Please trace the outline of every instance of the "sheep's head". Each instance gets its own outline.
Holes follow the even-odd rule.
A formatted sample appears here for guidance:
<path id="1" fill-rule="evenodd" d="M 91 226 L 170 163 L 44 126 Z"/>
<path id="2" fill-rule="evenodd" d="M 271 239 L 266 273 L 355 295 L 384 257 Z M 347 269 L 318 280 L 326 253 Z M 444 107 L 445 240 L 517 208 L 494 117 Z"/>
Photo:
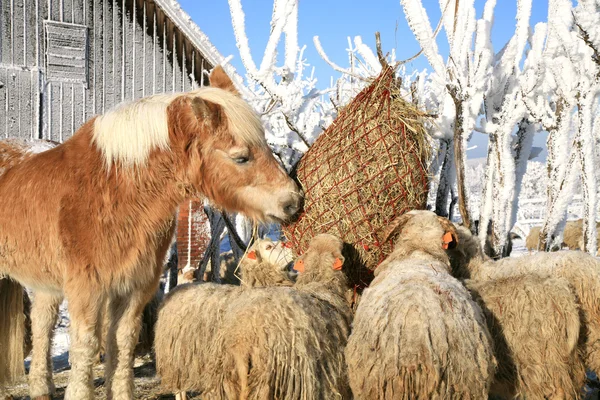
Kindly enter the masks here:
<path id="1" fill-rule="evenodd" d="M 284 243 L 271 241 L 270 239 L 262 239 L 255 242 L 241 261 L 240 264 L 242 286 L 250 286 L 248 287 L 260 286 L 291 285 L 292 283 L 288 275 L 287 267 L 292 261 L 291 249 Z"/>
<path id="2" fill-rule="evenodd" d="M 345 259 L 342 254 L 343 242 L 338 238 L 329 234 L 319 234 L 312 239 L 307 250 L 302 256 L 298 258 L 293 269 L 299 273 L 298 282 L 323 281 L 327 281 L 337 279 L 345 279 L 342 269 Z"/>
<path id="3" fill-rule="evenodd" d="M 452 270 L 452 274 L 459 279 L 464 279 L 471 278 L 474 271 L 484 262 L 491 260 L 483 251 L 478 237 L 473 235 L 469 229 L 462 226 L 457 226 L 456 230 L 459 240 L 459 245 L 447 252 L 450 259 Z"/>
<path id="4" fill-rule="evenodd" d="M 396 236 L 395 251 L 401 250 L 407 254 L 416 251 L 420 251 L 446 259 L 445 250 L 457 248 L 458 242 L 458 235 L 455 227 L 448 219 L 441 217 L 430 211 L 422 210 L 413 210 L 402 215 L 397 218 L 385 229 L 381 235 L 382 241 L 385 242 Z"/>
<path id="5" fill-rule="evenodd" d="M 291 248 L 285 243 L 280 241 L 273 241 L 269 239 L 260 239 L 255 242 L 245 257 L 250 265 L 257 265 L 265 262 L 276 267 L 275 268 L 281 270 L 286 269 L 287 265 L 291 263 L 293 259 Z"/>

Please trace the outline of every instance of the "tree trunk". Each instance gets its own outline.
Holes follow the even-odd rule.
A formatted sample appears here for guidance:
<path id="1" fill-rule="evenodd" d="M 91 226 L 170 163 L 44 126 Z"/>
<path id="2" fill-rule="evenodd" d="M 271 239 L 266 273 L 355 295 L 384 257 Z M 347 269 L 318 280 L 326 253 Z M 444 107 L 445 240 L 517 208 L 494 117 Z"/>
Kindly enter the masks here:
<path id="1" fill-rule="evenodd" d="M 458 98 L 457 94 L 451 92 L 456 108 L 456 118 L 454 124 L 454 156 L 456 168 L 456 174 L 458 198 L 459 210 L 463 221 L 463 225 L 468 229 L 472 229 L 472 224 L 471 215 L 469 209 L 468 193 L 466 185 L 466 174 L 465 170 L 466 166 L 466 157 L 464 123 L 464 104 L 462 100 Z"/>
<path id="2" fill-rule="evenodd" d="M 444 152 L 443 160 L 436 194 L 435 207 L 436 214 L 444 217 L 448 217 L 448 200 L 452 184 L 452 172 L 453 150 L 450 140 L 443 139 L 441 142 L 441 146 L 440 151 Z"/>
<path id="3" fill-rule="evenodd" d="M 583 206 L 583 225 L 582 229 L 583 241 L 583 246 L 582 250 L 591 254 L 595 255 L 597 251 L 597 234 L 596 230 L 597 198 L 597 189 L 596 166 L 594 147 L 594 140 L 592 126 L 593 105 L 596 91 L 593 88 L 581 95 L 578 106 L 579 124 L 579 140 L 575 143 L 575 147 L 581 166 L 581 175 Z"/>
<path id="4" fill-rule="evenodd" d="M 574 165 L 577 157 L 572 145 L 578 141 L 579 132 L 576 133 L 575 137 L 571 142 L 571 149 L 561 146 L 562 143 L 569 143 L 569 140 L 557 141 L 564 136 L 568 137 L 571 126 L 571 116 L 572 106 L 562 98 L 557 101 L 556 110 L 556 125 L 550 129 L 547 142 L 548 153 L 547 160 L 548 185 L 547 190 L 547 203 L 545 220 L 540 231 L 540 236 L 538 250 L 549 251 L 557 250 L 557 246 L 552 245 L 564 227 L 569 198 L 572 197 L 572 192 L 574 177 Z M 566 154 L 568 158 L 567 162 L 562 162 L 558 159 Z"/>

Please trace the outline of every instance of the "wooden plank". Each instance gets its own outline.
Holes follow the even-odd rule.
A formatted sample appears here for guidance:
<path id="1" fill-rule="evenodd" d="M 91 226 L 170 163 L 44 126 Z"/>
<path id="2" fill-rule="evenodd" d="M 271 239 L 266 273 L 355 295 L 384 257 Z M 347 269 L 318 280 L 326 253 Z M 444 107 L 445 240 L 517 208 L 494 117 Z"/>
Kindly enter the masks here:
<path id="1" fill-rule="evenodd" d="M 39 37 L 37 34 L 37 0 L 23 0 L 25 5 L 23 28 L 23 56 L 24 58 L 23 65 L 30 66 L 37 66 L 37 48 L 36 44 Z"/>
<path id="2" fill-rule="evenodd" d="M 45 51 L 46 47 L 45 42 L 45 36 L 44 21 L 48 13 L 48 0 L 36 0 L 36 34 L 36 65 L 40 68 L 45 68 Z"/>
<path id="3" fill-rule="evenodd" d="M 82 88 L 82 95 L 84 99 L 85 106 L 82 112 L 82 117 L 85 121 L 96 113 L 96 97 L 95 92 L 100 91 L 97 87 L 97 61 L 98 55 L 97 46 L 98 38 L 101 38 L 101 31 L 98 33 L 98 24 L 96 12 L 96 2 L 92 0 L 84 0 L 83 23 L 89 27 L 88 34 L 88 88 Z M 103 27 L 100 22 L 100 29 Z"/>
<path id="4" fill-rule="evenodd" d="M 122 0 L 120 3 L 120 33 L 115 38 L 115 43 L 121 43 L 120 51 L 121 51 L 120 63 L 121 65 L 121 76 L 120 81 L 121 85 L 120 92 L 121 96 L 120 101 L 124 101 L 127 97 L 126 85 L 128 81 L 128 75 L 126 65 L 128 57 L 126 55 L 127 47 L 128 43 L 127 32 L 126 24 L 127 18 L 126 0 Z"/>
<path id="5" fill-rule="evenodd" d="M 77 24 L 87 25 L 89 26 L 86 20 L 85 12 L 88 6 L 89 0 L 72 0 L 72 14 L 73 22 Z"/>
<path id="6" fill-rule="evenodd" d="M 62 17 L 60 21 L 70 23 L 75 23 L 74 18 L 74 7 L 73 0 L 61 0 Z"/>
<path id="7" fill-rule="evenodd" d="M 123 2 L 116 0 L 113 6 L 113 33 L 112 37 L 113 51 L 113 63 L 112 67 L 113 75 L 113 84 L 114 98 L 110 105 L 110 107 L 121 102 L 123 98 L 122 83 L 123 85 L 123 72 L 124 74 L 122 55 L 123 48 L 122 35 L 123 35 L 121 6 Z"/>
<path id="8" fill-rule="evenodd" d="M 1 28 L 0 36 L 2 39 L 2 63 L 9 65 L 13 63 L 12 52 L 12 42 L 13 38 L 12 33 L 12 23 L 13 25 L 12 16 L 12 0 L 2 0 L 1 3 L 3 3 L 2 14 L 2 20 L 0 24 L 0 30 Z"/>
<path id="9" fill-rule="evenodd" d="M 128 9 L 128 21 L 129 25 L 128 29 L 130 38 L 131 46 L 130 44 L 132 56 L 126 58 L 132 62 L 130 62 L 131 68 L 131 78 L 127 80 L 130 84 L 131 90 L 131 98 L 132 100 L 136 98 L 136 88 L 138 85 L 137 81 L 139 78 L 136 68 L 138 64 L 136 59 L 139 55 L 138 47 L 136 42 L 137 38 L 136 31 L 137 31 L 136 27 L 137 7 L 135 1 L 130 1 Z"/>
<path id="10" fill-rule="evenodd" d="M 103 49 L 102 76 L 102 105 L 100 113 L 104 113 L 113 104 L 115 95 L 114 92 L 114 74 L 113 25 L 113 18 L 112 1 L 102 1 L 103 13 L 103 28 L 102 43 Z"/>
<path id="11" fill-rule="evenodd" d="M 85 103 L 85 98 L 84 93 L 81 89 L 81 85 L 71 84 L 72 90 L 71 94 L 73 103 L 71 120 L 72 124 L 69 134 L 72 135 L 83 125 L 85 121 L 84 117 Z"/>
<path id="12" fill-rule="evenodd" d="M 9 69 L 8 72 L 6 89 L 8 94 L 7 121 L 8 129 L 8 133 L 9 137 L 13 137 L 17 135 L 18 131 L 18 120 L 19 116 L 18 111 L 18 103 L 19 99 L 18 86 L 18 75 L 17 71 L 13 69 Z"/>
<path id="13" fill-rule="evenodd" d="M 105 54 L 104 43 L 104 7 L 102 3 L 106 3 L 106 1 L 99 3 L 92 0 L 88 2 L 91 6 L 91 10 L 88 10 L 88 23 L 91 27 L 90 54 L 90 64 L 89 68 L 91 77 L 89 88 L 87 91 L 88 99 L 88 110 L 86 119 L 96 114 L 104 112 L 102 108 L 104 92 L 104 58 Z"/>
<path id="14" fill-rule="evenodd" d="M 48 19 L 55 21 L 61 21 L 62 19 L 62 0 L 47 0 L 48 2 Z"/>
<path id="15" fill-rule="evenodd" d="M 169 41 L 169 37 L 167 33 L 168 25 L 168 21 L 165 19 L 163 27 L 163 37 L 164 35 L 163 50 L 164 55 L 163 62 L 163 93 L 171 92 L 173 89 L 172 83 L 173 79 L 173 75 L 172 60 L 173 56 L 172 47 L 172 41 Z"/>
<path id="16" fill-rule="evenodd" d="M 8 106 L 8 91 L 7 83 L 8 79 L 7 72 L 6 68 L 0 67 L 0 121 L 4 126 L 0 128 L 0 136 L 6 138 L 8 137 L 8 114 L 7 110 Z"/>
<path id="17" fill-rule="evenodd" d="M 19 71 L 19 77 L 18 84 L 20 96 L 19 97 L 19 137 L 26 139 L 31 139 L 33 135 L 32 127 L 34 123 L 32 120 L 32 111 L 33 107 L 32 100 L 32 81 L 31 79 L 32 75 L 31 71 L 21 70 L 23 71 Z"/>

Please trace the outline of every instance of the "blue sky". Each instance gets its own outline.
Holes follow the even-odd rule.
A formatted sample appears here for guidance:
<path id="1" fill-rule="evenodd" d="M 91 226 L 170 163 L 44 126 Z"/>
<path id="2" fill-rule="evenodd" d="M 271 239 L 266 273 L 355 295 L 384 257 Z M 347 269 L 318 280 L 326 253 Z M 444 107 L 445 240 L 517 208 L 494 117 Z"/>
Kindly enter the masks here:
<path id="1" fill-rule="evenodd" d="M 419 52 L 419 47 L 406 22 L 399 0 L 375 0 L 367 1 L 345 0 L 299 0 L 298 32 L 299 46 L 306 45 L 305 60 L 314 67 L 319 87 L 324 88 L 328 86 L 331 77 L 337 78 L 339 74 L 333 70 L 320 58 L 313 44 L 313 36 L 318 35 L 322 45 L 331 60 L 343 67 L 348 65 L 347 58 L 348 36 L 353 37 L 359 35 L 371 48 L 375 49 L 374 32 L 381 31 L 382 47 L 385 52 L 395 49 L 398 59 L 406 59 Z M 179 0 L 182 7 L 208 36 L 212 42 L 224 56 L 233 55 L 232 63 L 241 75 L 245 75 L 245 70 L 240 60 L 234 37 L 227 0 L 200 1 L 196 0 Z M 246 30 L 251 50 L 255 63 L 260 63 L 269 34 L 273 0 L 241 0 L 246 17 Z M 497 0 L 492 38 L 495 51 L 501 49 L 514 33 L 516 10 L 516 0 Z M 548 0 L 534 0 L 531 19 L 532 26 L 537 23 L 547 21 Z M 469 158 L 485 157 L 487 139 L 485 135 L 474 134 L 471 144 L 478 145 L 476 149 L 469 152 Z M 424 5 L 428 12 L 432 25 L 436 26 L 440 16 L 439 0 L 424 0 Z M 429 67 L 426 58 L 422 56 L 409 63 L 407 67 L 421 70 Z M 444 36 L 440 35 L 438 41 L 442 55 L 446 57 L 448 49 Z M 485 0 L 474 0 L 479 18 L 481 15 Z M 545 138 L 539 134 L 535 141 L 536 146 L 544 146 Z"/>

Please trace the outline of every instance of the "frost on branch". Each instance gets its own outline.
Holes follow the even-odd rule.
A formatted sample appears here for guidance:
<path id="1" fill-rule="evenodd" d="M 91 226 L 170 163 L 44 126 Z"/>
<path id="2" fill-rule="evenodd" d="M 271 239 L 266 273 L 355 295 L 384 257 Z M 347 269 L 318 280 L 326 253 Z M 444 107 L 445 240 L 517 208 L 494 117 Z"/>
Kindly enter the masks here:
<path id="1" fill-rule="evenodd" d="M 274 0 L 271 24 L 271 32 L 259 68 L 252 58 L 245 28 L 245 17 L 240 0 L 229 0 L 229 4 L 236 41 L 242 62 L 247 72 L 247 85 L 252 93 L 249 100 L 262 116 L 266 126 L 267 140 L 288 171 L 294 165 L 322 131 L 332 120 L 333 106 L 323 98 L 331 89 L 318 90 L 316 86 L 317 81 L 312 70 L 307 72 L 308 65 L 305 61 L 303 55 L 305 47 L 299 47 L 297 30 L 298 4 L 297 0 Z M 285 55 L 283 65 L 278 66 L 277 47 L 281 40 L 281 35 L 285 35 Z"/>
<path id="2" fill-rule="evenodd" d="M 473 131 L 481 106 L 488 76 L 490 72 L 493 53 L 491 49 L 489 34 L 491 28 L 495 1 L 487 0 L 482 19 L 476 20 L 474 5 L 474 0 L 457 0 L 439 1 L 442 14 L 442 25 L 448 39 L 450 53 L 445 63 L 438 50 L 433 31 L 421 0 L 401 0 L 408 23 L 435 73 L 435 82 L 443 84 L 454 104 L 454 119 L 452 123 L 452 137 L 456 169 L 456 173 L 459 208 L 465 226 L 471 227 L 472 221 L 465 172 L 467 143 Z"/>

